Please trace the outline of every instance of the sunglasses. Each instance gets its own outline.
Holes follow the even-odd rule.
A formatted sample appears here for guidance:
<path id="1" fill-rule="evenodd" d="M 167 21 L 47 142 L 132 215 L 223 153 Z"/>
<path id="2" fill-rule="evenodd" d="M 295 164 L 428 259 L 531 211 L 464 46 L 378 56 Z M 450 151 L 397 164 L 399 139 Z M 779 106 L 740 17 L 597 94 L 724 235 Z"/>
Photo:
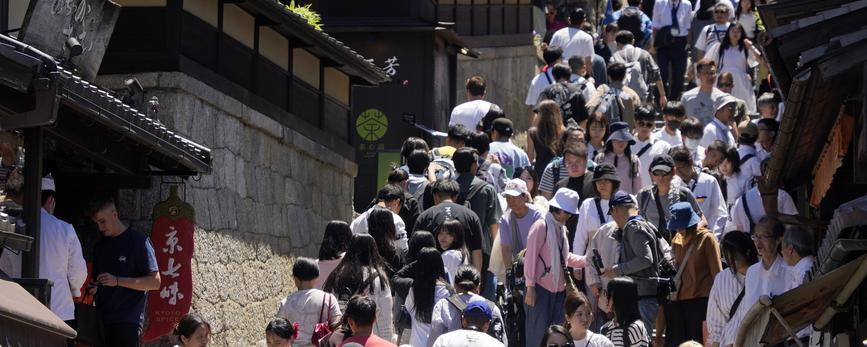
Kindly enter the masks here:
<path id="1" fill-rule="evenodd" d="M 660 171 L 662 170 L 652 171 L 652 175 L 658 177 L 662 177 L 666 176 L 670 174 L 670 172 Z"/>
<path id="2" fill-rule="evenodd" d="M 722 88 L 729 88 L 733 87 L 733 83 L 721 83 L 717 85 Z"/>
<path id="3" fill-rule="evenodd" d="M 726 10 L 714 10 L 713 13 L 718 14 L 728 14 L 728 11 Z"/>
<path id="4" fill-rule="evenodd" d="M 648 122 L 640 121 L 636 124 L 640 127 L 642 127 L 649 128 L 654 126 L 654 122 Z"/>
<path id="5" fill-rule="evenodd" d="M 571 342 L 565 342 L 567 343 L 559 344 L 553 344 L 553 343 L 545 345 L 548 347 L 574 347 L 574 344 Z"/>

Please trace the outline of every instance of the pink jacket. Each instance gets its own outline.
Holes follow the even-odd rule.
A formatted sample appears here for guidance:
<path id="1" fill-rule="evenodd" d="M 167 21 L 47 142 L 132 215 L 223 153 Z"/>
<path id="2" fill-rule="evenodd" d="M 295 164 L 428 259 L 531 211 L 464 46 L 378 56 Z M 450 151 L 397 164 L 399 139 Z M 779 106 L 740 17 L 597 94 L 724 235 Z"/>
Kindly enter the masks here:
<path id="1" fill-rule="evenodd" d="M 537 284 L 551 292 L 560 292 L 565 290 L 565 279 L 562 275 L 559 283 L 554 283 L 552 277 L 545 272 L 545 265 L 551 267 L 550 271 L 562 271 L 559 264 L 552 264 L 549 247 L 559 247 L 562 245 L 562 255 L 566 261 L 566 265 L 573 268 L 583 268 L 586 264 L 586 260 L 585 256 L 581 256 L 570 253 L 566 234 L 564 229 L 559 244 L 554 242 L 554 240 L 546 240 L 547 231 L 547 227 L 544 219 L 539 219 L 531 227 L 529 233 L 525 256 L 524 269 L 524 274 L 527 286 L 532 287 Z"/>

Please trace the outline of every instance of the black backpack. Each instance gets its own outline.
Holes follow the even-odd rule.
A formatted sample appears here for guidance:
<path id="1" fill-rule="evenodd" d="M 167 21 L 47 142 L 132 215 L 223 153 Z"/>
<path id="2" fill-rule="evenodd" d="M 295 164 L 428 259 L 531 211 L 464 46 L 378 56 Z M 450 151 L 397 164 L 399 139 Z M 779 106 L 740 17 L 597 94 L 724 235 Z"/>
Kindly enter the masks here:
<path id="1" fill-rule="evenodd" d="M 617 23 L 620 30 L 629 30 L 634 36 L 636 45 L 644 40 L 644 34 L 641 28 L 641 17 L 642 13 L 639 9 L 632 7 L 628 7 L 623 9 L 620 17 L 618 18 Z"/>

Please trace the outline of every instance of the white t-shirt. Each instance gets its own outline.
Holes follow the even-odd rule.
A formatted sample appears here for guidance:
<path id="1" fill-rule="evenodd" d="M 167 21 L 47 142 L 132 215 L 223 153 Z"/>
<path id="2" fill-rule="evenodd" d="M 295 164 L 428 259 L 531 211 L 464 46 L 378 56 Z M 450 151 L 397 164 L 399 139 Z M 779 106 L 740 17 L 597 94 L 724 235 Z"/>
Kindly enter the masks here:
<path id="1" fill-rule="evenodd" d="M 428 346 L 428 340 L 431 330 L 431 324 L 419 320 L 416 316 L 416 307 L 414 295 L 412 290 L 410 290 L 404 304 L 411 316 L 411 327 L 410 346 Z M 438 283 L 434 291 L 434 297 L 433 304 L 450 295 L 448 289 Z"/>
<path id="2" fill-rule="evenodd" d="M 503 347 L 504 345 L 499 341 L 485 333 L 467 329 L 461 329 L 439 336 L 432 346 L 436 347 Z"/>
<path id="3" fill-rule="evenodd" d="M 681 146 L 682 144 L 682 137 L 679 129 L 675 131 L 675 135 L 670 135 L 665 129 L 661 129 L 654 132 L 652 136 L 657 139 L 664 141 L 672 147 Z"/>
<path id="4" fill-rule="evenodd" d="M 695 48 L 702 51 L 708 51 L 711 45 L 718 44 L 724 37 L 730 23 L 726 22 L 725 24 L 716 24 L 716 23 L 705 26 L 701 31 L 695 43 Z"/>
<path id="5" fill-rule="evenodd" d="M 553 76 L 550 67 L 547 71 L 537 74 L 532 80 L 525 101 L 525 105 L 530 106 L 534 106 L 538 103 L 541 92 L 548 86 L 555 82 L 555 80 Z"/>
<path id="6" fill-rule="evenodd" d="M 573 340 L 574 346 L 579 347 L 614 347 L 614 345 L 608 338 L 603 335 L 594 333 L 588 330 L 584 339 L 578 340 Z"/>
<path id="7" fill-rule="evenodd" d="M 570 27 L 565 27 L 555 32 L 552 37 L 549 46 L 559 46 L 563 51 L 562 58 L 565 63 L 568 59 L 574 56 L 578 56 L 584 58 L 594 56 L 593 39 L 589 34 L 578 28 Z"/>
<path id="8" fill-rule="evenodd" d="M 491 107 L 491 103 L 484 100 L 472 100 L 474 101 L 469 101 L 456 106 L 452 111 L 448 126 L 451 126 L 455 124 L 463 124 L 468 130 L 473 131 L 475 130 L 480 122 L 489 111 Z"/>
<path id="9" fill-rule="evenodd" d="M 298 337 L 295 342 L 296 347 L 302 347 L 313 346 L 310 341 L 316 324 L 328 321 L 330 316 L 330 323 L 335 323 L 339 321 L 341 314 L 338 301 L 334 295 L 317 289 L 310 289 L 306 290 L 300 290 L 291 294 L 279 303 L 278 309 L 276 317 L 285 319 L 293 323 L 299 323 L 299 328 Z"/>
<path id="10" fill-rule="evenodd" d="M 405 223 L 399 215 L 391 211 L 396 231 L 396 235 L 395 246 L 400 250 L 406 250 L 408 246 L 408 240 Z M 375 208 L 382 208 L 377 206 L 375 206 L 360 215 L 350 223 L 350 228 L 353 234 L 368 234 L 368 225 L 367 220 L 371 212 Z"/>

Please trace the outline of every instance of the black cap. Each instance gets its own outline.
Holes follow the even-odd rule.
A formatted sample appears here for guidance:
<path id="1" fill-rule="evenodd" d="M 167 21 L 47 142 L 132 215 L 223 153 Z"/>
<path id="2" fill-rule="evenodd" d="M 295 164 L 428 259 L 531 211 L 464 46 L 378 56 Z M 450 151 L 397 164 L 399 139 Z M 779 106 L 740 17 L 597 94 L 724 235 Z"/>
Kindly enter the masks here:
<path id="1" fill-rule="evenodd" d="M 618 182 L 620 182 L 620 179 L 616 172 L 616 168 L 610 164 L 605 163 L 595 166 L 593 174 L 593 182 L 601 180 L 608 180 Z"/>
<path id="2" fill-rule="evenodd" d="M 492 130 L 495 130 L 504 135 L 509 136 L 513 135 L 513 125 L 512 121 L 507 118 L 498 118 L 492 121 Z"/>
<path id="3" fill-rule="evenodd" d="M 674 161 L 672 157 L 667 154 L 661 154 L 654 157 L 649 168 L 649 172 L 659 171 L 663 171 L 670 172 L 674 167 Z"/>

